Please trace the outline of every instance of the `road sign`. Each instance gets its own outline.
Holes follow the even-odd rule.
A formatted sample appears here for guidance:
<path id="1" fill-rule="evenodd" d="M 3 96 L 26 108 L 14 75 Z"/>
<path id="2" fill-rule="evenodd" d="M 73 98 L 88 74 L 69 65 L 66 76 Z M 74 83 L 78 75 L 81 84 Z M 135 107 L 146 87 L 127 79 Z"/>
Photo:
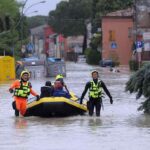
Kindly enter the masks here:
<path id="1" fill-rule="evenodd" d="M 32 43 L 28 43 L 26 47 L 27 47 L 28 52 L 32 52 L 34 49 L 34 45 Z"/>
<path id="2" fill-rule="evenodd" d="M 114 49 L 118 48 L 117 47 L 117 43 L 116 42 L 112 42 L 111 44 L 111 48 Z"/>

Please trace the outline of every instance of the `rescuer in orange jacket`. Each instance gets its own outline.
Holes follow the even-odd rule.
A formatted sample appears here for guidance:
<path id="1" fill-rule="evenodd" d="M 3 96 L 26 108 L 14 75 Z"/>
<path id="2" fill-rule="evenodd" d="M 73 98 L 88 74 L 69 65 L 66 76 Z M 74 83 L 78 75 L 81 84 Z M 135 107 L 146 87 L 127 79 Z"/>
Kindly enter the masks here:
<path id="1" fill-rule="evenodd" d="M 29 83 L 29 79 L 30 75 L 28 71 L 22 71 L 20 78 L 20 80 L 13 81 L 15 82 L 10 86 L 9 91 L 10 93 L 14 93 L 14 102 L 16 103 L 13 103 L 13 108 L 15 108 L 15 115 L 18 116 L 19 116 L 19 111 L 21 115 L 24 116 L 26 112 L 27 106 L 27 99 L 31 92 L 32 95 L 37 97 L 37 100 L 39 100 L 39 95 L 33 90 L 30 81 Z"/>

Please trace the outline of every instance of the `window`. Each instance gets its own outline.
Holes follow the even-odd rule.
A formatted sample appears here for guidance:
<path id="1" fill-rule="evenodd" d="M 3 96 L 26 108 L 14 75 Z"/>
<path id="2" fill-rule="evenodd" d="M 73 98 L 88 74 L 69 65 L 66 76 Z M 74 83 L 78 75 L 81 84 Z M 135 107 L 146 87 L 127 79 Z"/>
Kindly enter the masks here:
<path id="1" fill-rule="evenodd" d="M 116 41 L 115 38 L 115 31 L 114 30 L 110 30 L 109 33 L 109 41 L 112 42 L 112 41 Z"/>

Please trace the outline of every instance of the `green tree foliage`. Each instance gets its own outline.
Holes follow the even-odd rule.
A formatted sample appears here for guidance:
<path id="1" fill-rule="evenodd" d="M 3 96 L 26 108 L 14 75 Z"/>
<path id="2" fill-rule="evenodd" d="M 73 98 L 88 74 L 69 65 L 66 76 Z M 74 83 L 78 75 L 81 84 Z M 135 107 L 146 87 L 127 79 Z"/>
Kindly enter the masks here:
<path id="1" fill-rule="evenodd" d="M 17 16 L 15 15 L 19 12 L 19 8 L 17 2 L 14 0 L 1 0 L 0 3 L 0 32 L 2 32 L 2 31 L 10 29 L 14 22 L 13 23 L 13 19 Z"/>
<path id="2" fill-rule="evenodd" d="M 42 25 L 47 23 L 48 21 L 48 17 L 46 16 L 35 16 L 31 17 L 28 17 L 27 20 L 28 25 L 29 29 Z"/>
<path id="3" fill-rule="evenodd" d="M 121 9 L 125 9 L 132 6 L 133 4 L 133 0 L 98 0 L 96 7 L 97 15 L 100 17 L 107 14 L 107 13 L 115 11 Z"/>
<path id="4" fill-rule="evenodd" d="M 27 17 L 23 15 L 24 16 L 20 16 L 20 13 L 18 17 L 16 18 L 19 18 L 15 21 L 18 22 L 18 25 L 16 25 L 16 28 L 19 33 L 19 40 L 22 40 L 20 39 L 25 40 L 28 38 L 28 37 L 30 33 L 29 30 L 28 18 Z M 22 31 L 22 36 L 21 34 Z M 25 44 L 24 42 L 23 44 Z"/>
<path id="5" fill-rule="evenodd" d="M 100 26 L 101 22 L 102 15 L 103 16 L 104 16 L 108 13 L 122 9 L 125 9 L 133 6 L 133 1 L 135 0 L 95 0 L 96 6 L 95 11 L 95 15 L 93 21 L 93 26 L 94 30 L 93 28 L 94 32 L 97 28 L 98 27 Z"/>
<path id="6" fill-rule="evenodd" d="M 18 21 L 17 17 L 19 13 L 19 6 L 16 0 L 1 0 L 0 3 L 0 55 L 2 55 L 5 50 L 6 55 L 7 54 L 12 54 L 12 50 L 14 46 L 14 42 L 16 44 L 18 40 L 18 32 L 16 28 L 17 24 L 16 22 Z"/>
<path id="7" fill-rule="evenodd" d="M 139 62 L 136 60 L 130 60 L 129 63 L 129 67 L 131 71 L 137 71 L 139 68 Z"/>
<path id="8" fill-rule="evenodd" d="M 96 32 L 98 27 L 100 27 L 101 17 L 107 14 L 107 13 L 121 9 L 124 9 L 128 7 L 131 7 L 133 3 L 133 0 L 70 0 L 69 2 L 65 2 L 63 1 L 58 4 L 56 8 L 56 10 L 50 12 L 49 15 L 49 24 L 54 28 L 56 32 L 61 33 L 62 33 L 67 36 L 70 35 L 75 35 L 84 34 L 85 32 L 85 21 L 88 20 L 86 19 L 91 20 L 93 28 L 93 33 L 95 33 Z"/>
<path id="9" fill-rule="evenodd" d="M 70 0 L 69 2 L 65 2 L 63 1 L 58 4 L 56 10 L 50 12 L 49 15 L 49 24 L 53 27 L 55 31 L 59 33 L 63 33 L 65 36 L 76 35 L 84 34 L 85 32 L 85 20 L 90 18 L 91 16 L 91 8 L 92 0 Z"/>
<path id="10" fill-rule="evenodd" d="M 139 70 L 131 76 L 129 80 L 126 84 L 126 91 L 129 91 L 131 93 L 137 93 L 136 98 L 138 99 L 143 95 L 146 99 L 146 101 L 142 103 L 142 104 L 139 108 L 138 110 L 144 110 L 145 113 L 150 113 L 150 64 L 146 64 L 148 65 L 145 65 Z"/>
<path id="11" fill-rule="evenodd" d="M 98 65 L 101 58 L 100 54 L 101 53 L 96 50 L 94 50 L 90 48 L 88 50 L 87 48 L 85 52 L 86 58 L 86 60 L 88 64 L 94 65 Z"/>
<path id="12" fill-rule="evenodd" d="M 101 41 L 102 35 L 99 33 L 95 33 L 92 38 L 91 41 L 90 45 L 93 50 L 97 50 L 99 46 L 100 48 L 101 46 Z"/>

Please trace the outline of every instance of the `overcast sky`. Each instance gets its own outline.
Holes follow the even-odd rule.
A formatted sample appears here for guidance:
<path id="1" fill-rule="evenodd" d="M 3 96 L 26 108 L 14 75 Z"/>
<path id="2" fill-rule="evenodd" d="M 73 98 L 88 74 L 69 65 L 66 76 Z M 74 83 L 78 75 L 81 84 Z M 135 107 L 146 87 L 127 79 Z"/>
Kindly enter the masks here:
<path id="1" fill-rule="evenodd" d="M 25 7 L 25 11 L 28 7 L 29 9 L 26 11 L 25 15 L 28 16 L 42 15 L 46 15 L 44 16 L 48 15 L 49 11 L 53 10 L 57 7 L 55 6 L 62 0 L 45 0 L 47 2 L 43 3 L 37 3 L 43 1 L 44 0 L 42 0 L 28 0 Z M 37 13 L 33 13 L 34 11 L 38 11 Z M 31 5 L 35 5 L 33 6 L 30 8 L 29 8 Z M 24 0 L 18 0 L 20 2 Z"/>

